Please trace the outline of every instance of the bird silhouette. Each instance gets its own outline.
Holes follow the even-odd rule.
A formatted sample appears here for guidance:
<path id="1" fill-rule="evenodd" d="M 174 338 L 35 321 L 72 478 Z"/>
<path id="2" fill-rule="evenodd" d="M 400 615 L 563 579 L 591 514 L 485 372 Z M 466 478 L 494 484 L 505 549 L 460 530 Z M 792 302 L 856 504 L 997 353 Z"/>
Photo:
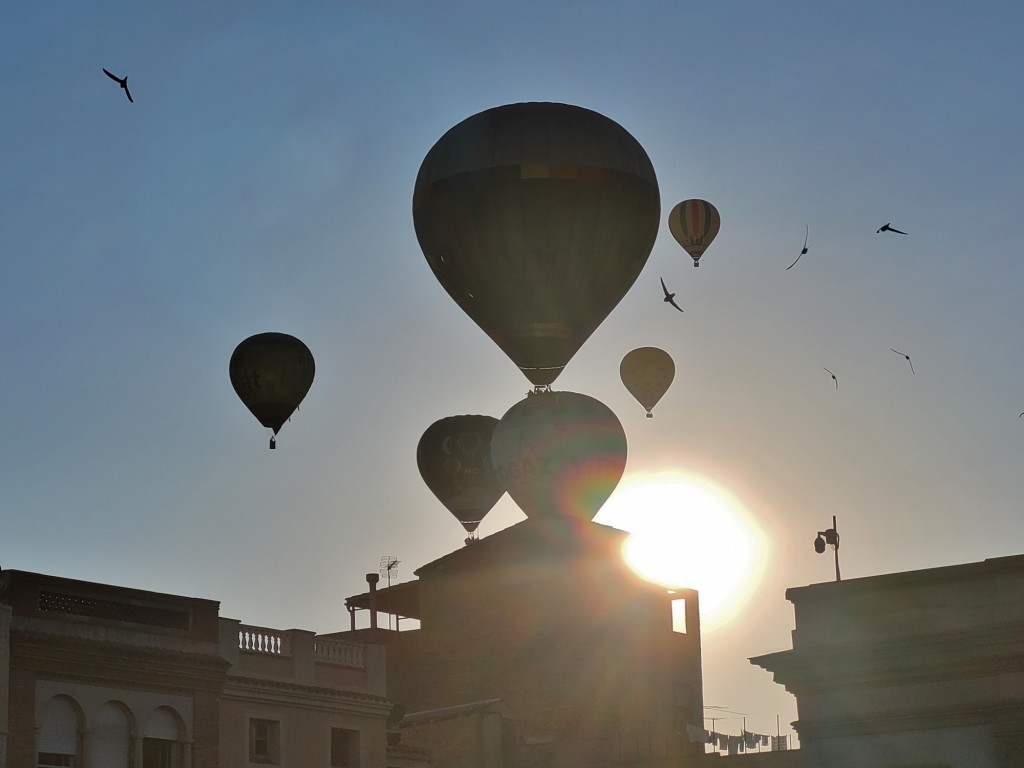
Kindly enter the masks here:
<path id="1" fill-rule="evenodd" d="M 877 230 L 876 233 L 888 232 L 892 232 L 900 234 L 906 235 L 907 233 L 898 229 L 891 227 L 891 222 L 884 225 Z"/>
<path id="2" fill-rule="evenodd" d="M 830 370 L 826 368 L 822 368 L 825 370 L 829 373 L 835 383 L 835 387 L 837 391 L 838 389 L 838 380 L 835 374 Z"/>
<path id="3" fill-rule="evenodd" d="M 120 78 L 104 68 L 103 67 L 103 72 L 110 78 L 119 84 L 122 89 L 124 90 L 129 102 L 133 103 L 133 99 L 127 85 L 127 76 Z"/>
<path id="4" fill-rule="evenodd" d="M 893 348 L 889 348 L 894 352 L 904 357 L 908 362 L 910 366 L 912 373 L 916 375 L 910 356 Z"/>
<path id="5" fill-rule="evenodd" d="M 796 259 L 786 269 L 787 271 L 793 267 L 799 261 L 802 256 L 808 252 L 807 242 L 808 240 L 809 229 L 805 224 L 805 241 L 802 249 L 800 253 Z"/>
<path id="6" fill-rule="evenodd" d="M 663 278 L 660 278 L 662 287 L 665 295 L 664 296 L 663 301 L 668 303 L 681 312 L 683 312 L 682 308 L 677 305 L 674 299 L 677 293 L 670 293 L 667 288 L 664 282 Z"/>

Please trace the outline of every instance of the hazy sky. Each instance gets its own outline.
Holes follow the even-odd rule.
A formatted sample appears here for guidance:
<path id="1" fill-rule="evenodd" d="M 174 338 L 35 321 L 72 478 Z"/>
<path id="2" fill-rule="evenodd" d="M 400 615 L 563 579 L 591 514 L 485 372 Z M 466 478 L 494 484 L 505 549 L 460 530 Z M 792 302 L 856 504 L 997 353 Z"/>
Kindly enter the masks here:
<path id="1" fill-rule="evenodd" d="M 704 639 L 705 702 L 748 713 L 752 730 L 795 718 L 794 700 L 746 658 L 789 647 L 793 619 L 785 588 L 833 578 L 831 558 L 814 554 L 812 538 L 838 515 L 845 578 L 985 559 L 1024 552 L 1022 379 L 1024 196 L 1024 6 L 1014 3 L 890 2 L 449 2 L 445 0 L 335 0 L 328 3 L 173 3 L 158 11 L 141 3 L 18 3 L 0 10 L 0 87 L 3 99 L 0 229 L 0 566 L 221 600 L 222 614 L 264 626 L 332 631 L 348 627 L 342 604 L 386 553 L 401 559 L 400 577 L 461 545 L 464 533 L 418 478 L 414 449 L 428 424 L 458 412 L 500 415 L 526 392 L 529 383 L 439 287 L 418 247 L 410 214 L 413 184 L 423 156 L 450 126 L 489 107 L 520 101 L 561 101 L 593 109 L 622 124 L 646 149 L 660 179 L 663 227 L 641 278 L 555 383 L 599 398 L 619 414 L 631 443 L 627 473 L 675 468 L 704 476 L 735 494 L 764 531 L 770 552 L 763 579 L 738 620 Z M 237 342 L 263 330 L 292 333 L 309 345 L 318 365 L 312 390 L 271 453 L 265 433 L 231 390 L 226 364 Z M 649 344 L 667 349 L 677 362 L 677 381 L 649 421 L 621 386 L 617 366 L 627 350 Z M 689 196 L 710 199 L 722 213 L 722 231 L 696 271 L 663 223 L 672 204 Z M 480 527 L 485 536 L 524 518 L 506 497 Z M 661 302 L 660 276 L 677 292 L 683 315 Z M 100 69 L 128 75 L 134 105 Z M 810 251 L 787 272 L 808 226 Z M 888 221 L 909 235 L 875 234 Z M 915 374 L 890 347 L 912 355 Z"/>

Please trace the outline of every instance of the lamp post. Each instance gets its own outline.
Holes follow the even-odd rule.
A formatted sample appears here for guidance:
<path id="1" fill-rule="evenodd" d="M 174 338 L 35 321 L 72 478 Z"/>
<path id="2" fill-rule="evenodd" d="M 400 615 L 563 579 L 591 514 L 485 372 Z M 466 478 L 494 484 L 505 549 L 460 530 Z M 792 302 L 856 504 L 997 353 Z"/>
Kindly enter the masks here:
<path id="1" fill-rule="evenodd" d="M 815 551 L 820 554 L 824 553 L 828 544 L 833 547 L 835 559 L 835 565 L 836 581 L 841 581 L 838 553 L 839 545 L 840 541 L 836 523 L 836 516 L 832 516 L 832 528 L 825 531 L 819 531 L 814 542 Z"/>

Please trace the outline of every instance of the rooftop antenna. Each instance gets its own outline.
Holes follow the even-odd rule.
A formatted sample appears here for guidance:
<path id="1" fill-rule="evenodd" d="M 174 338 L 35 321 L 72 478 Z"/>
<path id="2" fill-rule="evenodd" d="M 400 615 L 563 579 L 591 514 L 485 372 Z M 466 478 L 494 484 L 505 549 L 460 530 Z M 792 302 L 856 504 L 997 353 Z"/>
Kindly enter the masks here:
<path id="1" fill-rule="evenodd" d="M 398 576 L 398 571 L 397 566 L 401 563 L 394 555 L 385 555 L 380 558 L 380 577 L 387 579 L 387 586 L 391 586 L 393 577 L 397 582 Z"/>
<path id="2" fill-rule="evenodd" d="M 397 583 L 398 577 L 398 566 L 401 562 L 393 555 L 385 555 L 380 558 L 379 568 L 380 576 L 386 579 L 388 588 L 392 585 L 392 577 Z M 392 613 L 388 611 L 389 621 L 389 629 L 391 629 Z"/>

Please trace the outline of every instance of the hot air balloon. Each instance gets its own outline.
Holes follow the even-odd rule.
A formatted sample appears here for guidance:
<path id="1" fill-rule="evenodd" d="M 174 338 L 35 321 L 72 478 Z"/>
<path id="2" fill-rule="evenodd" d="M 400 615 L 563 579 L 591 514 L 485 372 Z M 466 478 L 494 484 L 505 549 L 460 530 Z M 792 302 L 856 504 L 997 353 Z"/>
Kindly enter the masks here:
<path id="1" fill-rule="evenodd" d="M 698 268 L 700 258 L 719 232 L 720 226 L 720 217 L 716 208 L 709 202 L 697 198 L 678 203 L 669 214 L 669 227 L 672 234 L 694 261 L 694 266 Z"/>
<path id="2" fill-rule="evenodd" d="M 507 411 L 495 429 L 491 444 L 492 462 L 499 480 L 527 517 L 566 520 L 591 520 L 616 487 L 625 468 L 627 449 L 625 433 L 619 420 L 609 408 L 594 398 L 574 392 L 539 391 L 530 394 Z"/>
<path id="3" fill-rule="evenodd" d="M 418 442 L 416 457 L 420 473 L 427 486 L 441 502 L 460 522 L 471 537 L 482 519 L 505 492 L 492 468 L 490 454 L 491 439 L 499 419 L 482 415 L 461 415 L 440 419 L 427 428 Z"/>
<path id="4" fill-rule="evenodd" d="M 276 434 L 297 408 L 310 388 L 314 377 L 315 365 L 311 352 L 302 341 L 288 334 L 269 332 L 250 336 L 237 346 L 230 359 L 229 371 L 232 384 L 237 395 L 263 426 L 271 429 L 270 448 L 276 448 Z"/>
<path id="5" fill-rule="evenodd" d="M 419 244 L 433 273 L 452 298 L 538 387 L 550 385 L 577 351 L 637 279 L 657 238 L 661 198 L 652 164 L 641 145 L 620 125 L 597 113 L 579 107 L 553 103 L 526 103 L 497 107 L 472 116 L 450 129 L 427 153 L 416 179 L 412 213 Z"/>
<path id="6" fill-rule="evenodd" d="M 645 409 L 647 418 L 653 418 L 652 410 L 668 389 L 674 379 L 675 365 L 670 355 L 662 349 L 651 347 L 642 347 L 633 350 L 626 354 L 620 364 L 620 377 L 626 388 Z"/>

